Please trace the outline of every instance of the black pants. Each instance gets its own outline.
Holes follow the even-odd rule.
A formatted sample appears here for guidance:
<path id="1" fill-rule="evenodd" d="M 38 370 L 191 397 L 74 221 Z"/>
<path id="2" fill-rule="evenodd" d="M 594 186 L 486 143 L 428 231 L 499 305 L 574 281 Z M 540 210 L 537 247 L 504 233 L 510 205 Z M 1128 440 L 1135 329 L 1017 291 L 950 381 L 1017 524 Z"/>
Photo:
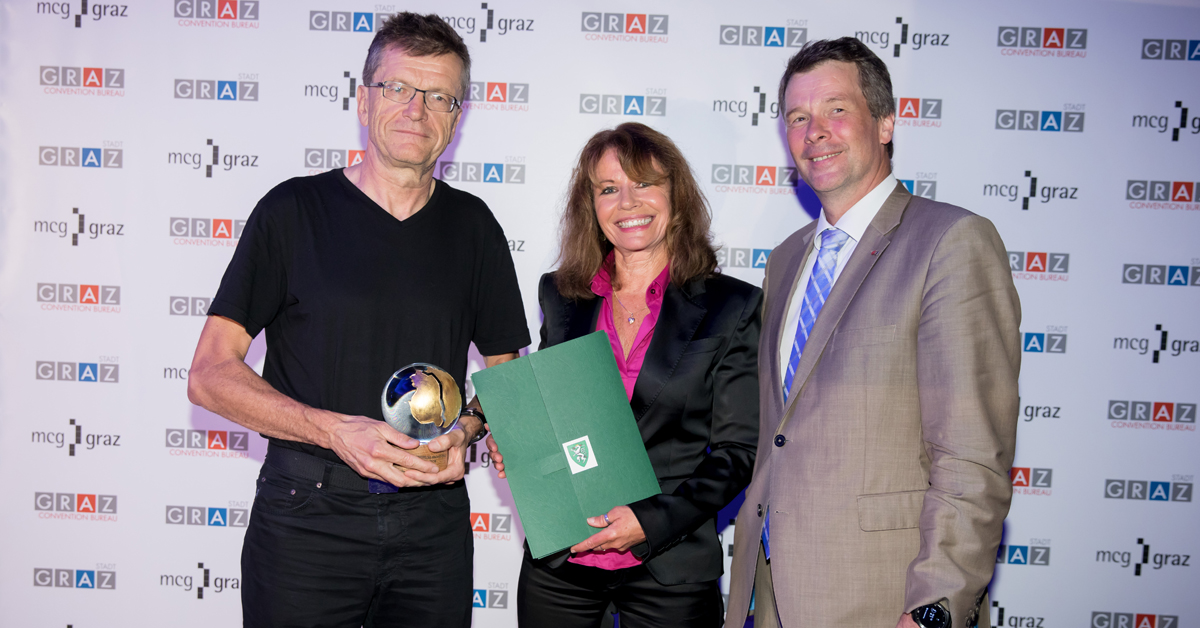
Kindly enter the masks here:
<path id="1" fill-rule="evenodd" d="M 398 626 L 465 628 L 471 625 L 473 541 L 469 525 L 469 500 L 464 484 L 404 490 L 389 494 L 369 494 L 365 479 L 356 490 L 352 481 L 332 482 L 327 471 L 322 481 L 311 478 L 312 473 L 290 473 L 270 464 L 284 453 L 272 448 L 259 476 L 256 496 L 242 551 L 242 593 L 243 619 L 245 628 L 296 626 L 344 627 L 348 628 Z M 359 478 L 343 465 L 334 476 Z"/>
<path id="2" fill-rule="evenodd" d="M 518 621 L 521 628 L 594 628 L 600 626 L 604 613 L 610 602 L 615 605 L 619 613 L 621 628 L 720 627 L 723 622 L 723 601 L 716 581 L 693 584 L 665 585 L 659 584 L 644 566 L 611 571 L 566 562 L 561 567 L 551 568 L 545 562 L 534 560 L 526 549 L 519 579 L 517 597 Z"/>

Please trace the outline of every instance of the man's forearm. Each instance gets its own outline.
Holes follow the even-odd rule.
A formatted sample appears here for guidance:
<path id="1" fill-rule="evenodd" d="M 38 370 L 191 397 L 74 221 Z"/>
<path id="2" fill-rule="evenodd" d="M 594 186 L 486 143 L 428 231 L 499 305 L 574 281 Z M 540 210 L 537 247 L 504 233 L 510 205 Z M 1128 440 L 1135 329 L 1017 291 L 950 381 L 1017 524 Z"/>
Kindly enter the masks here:
<path id="1" fill-rule="evenodd" d="M 189 373 L 188 396 L 193 403 L 247 428 L 271 437 L 308 443 L 329 448 L 332 423 L 338 420 L 335 414 L 310 407 L 280 393 L 241 360 L 230 358 L 214 363 L 194 366 Z"/>

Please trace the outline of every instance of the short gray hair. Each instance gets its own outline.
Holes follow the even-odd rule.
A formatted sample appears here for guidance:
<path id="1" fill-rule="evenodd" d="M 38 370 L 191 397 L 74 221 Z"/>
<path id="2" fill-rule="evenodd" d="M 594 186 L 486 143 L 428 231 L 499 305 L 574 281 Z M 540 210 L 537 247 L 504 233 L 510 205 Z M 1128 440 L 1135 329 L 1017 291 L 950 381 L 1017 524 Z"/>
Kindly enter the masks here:
<path id="1" fill-rule="evenodd" d="M 391 48 L 399 50 L 410 56 L 422 57 L 452 54 L 458 57 L 462 66 L 459 100 L 465 99 L 469 88 L 471 61 L 467 47 L 456 31 L 437 14 L 421 15 L 409 12 L 400 12 L 382 23 L 371 44 L 364 66 L 362 78 L 364 86 L 375 82 L 375 74 L 381 64 L 383 55 Z"/>

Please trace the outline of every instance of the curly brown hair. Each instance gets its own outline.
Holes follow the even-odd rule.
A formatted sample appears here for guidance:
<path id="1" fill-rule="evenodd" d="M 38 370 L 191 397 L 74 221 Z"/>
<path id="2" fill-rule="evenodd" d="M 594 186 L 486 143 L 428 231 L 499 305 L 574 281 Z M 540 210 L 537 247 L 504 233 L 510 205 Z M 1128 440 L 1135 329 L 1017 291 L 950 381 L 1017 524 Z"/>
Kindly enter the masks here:
<path id="1" fill-rule="evenodd" d="M 671 283 L 681 286 L 694 278 L 712 275 L 717 267 L 716 253 L 711 241 L 711 213 L 706 199 L 681 151 L 667 136 L 643 124 L 630 122 L 594 135 L 581 151 L 578 163 L 573 172 L 560 229 L 559 268 L 554 272 L 559 293 L 571 299 L 592 299 L 591 282 L 614 246 L 605 239 L 596 218 L 594 177 L 597 164 L 608 149 L 614 149 L 622 169 L 632 180 L 652 184 L 669 183 L 670 218 L 665 232 Z M 614 269 L 610 269 L 615 289 L 619 289 Z"/>

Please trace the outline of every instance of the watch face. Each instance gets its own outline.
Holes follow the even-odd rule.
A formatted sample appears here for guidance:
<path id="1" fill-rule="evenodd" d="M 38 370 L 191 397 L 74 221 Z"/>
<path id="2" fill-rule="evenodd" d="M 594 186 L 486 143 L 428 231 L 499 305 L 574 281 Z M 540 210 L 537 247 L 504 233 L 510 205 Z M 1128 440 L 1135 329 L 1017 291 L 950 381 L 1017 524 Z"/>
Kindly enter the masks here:
<path id="1" fill-rule="evenodd" d="M 924 628 L 947 628 L 950 624 L 950 619 L 948 611 L 939 605 L 935 604 L 917 608 L 912 613 L 912 617 L 916 623 Z"/>

